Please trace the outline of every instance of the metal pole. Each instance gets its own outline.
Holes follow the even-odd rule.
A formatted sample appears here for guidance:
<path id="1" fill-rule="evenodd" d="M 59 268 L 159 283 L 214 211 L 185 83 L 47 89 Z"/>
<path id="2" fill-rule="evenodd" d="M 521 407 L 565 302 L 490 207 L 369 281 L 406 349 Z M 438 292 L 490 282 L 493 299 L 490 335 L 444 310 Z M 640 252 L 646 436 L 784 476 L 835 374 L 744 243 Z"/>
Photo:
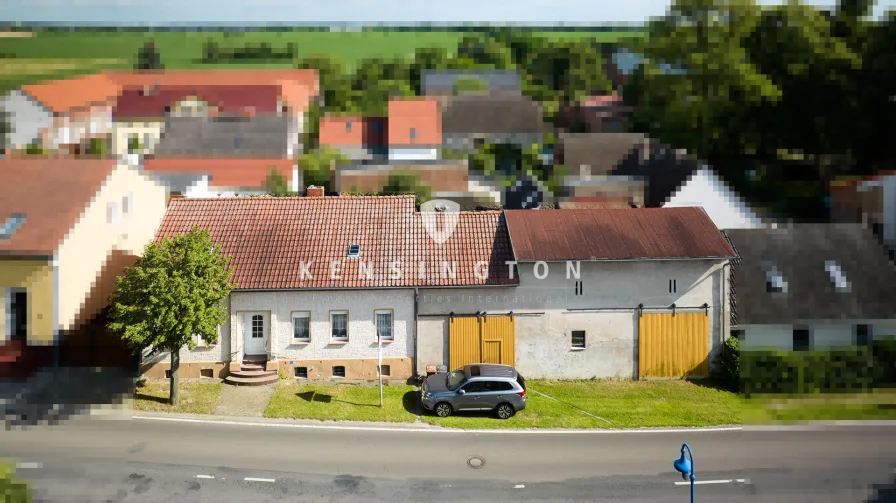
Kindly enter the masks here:
<path id="1" fill-rule="evenodd" d="M 380 403 L 380 407 L 383 408 L 383 396 L 382 373 L 382 354 L 381 337 L 379 333 L 377 334 L 378 342 L 378 369 L 379 383 Z"/>
<path id="2" fill-rule="evenodd" d="M 682 447 L 682 449 L 687 449 L 688 455 L 690 459 L 690 470 L 689 477 L 690 481 L 691 499 L 691 503 L 694 503 L 694 487 L 695 483 L 694 466 L 694 461 L 692 453 L 689 446 L 685 443 Z"/>

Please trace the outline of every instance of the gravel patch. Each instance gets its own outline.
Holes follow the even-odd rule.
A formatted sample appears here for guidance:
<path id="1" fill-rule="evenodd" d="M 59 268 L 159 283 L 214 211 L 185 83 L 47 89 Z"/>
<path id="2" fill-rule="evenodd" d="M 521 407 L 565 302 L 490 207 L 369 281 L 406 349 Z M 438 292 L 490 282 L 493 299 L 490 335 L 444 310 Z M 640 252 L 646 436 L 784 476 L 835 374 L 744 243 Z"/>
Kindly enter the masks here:
<path id="1" fill-rule="evenodd" d="M 276 385 L 254 386 L 234 386 L 225 384 L 222 391 L 214 412 L 217 415 L 222 415 L 246 417 L 263 417 L 263 413 L 275 392 Z"/>

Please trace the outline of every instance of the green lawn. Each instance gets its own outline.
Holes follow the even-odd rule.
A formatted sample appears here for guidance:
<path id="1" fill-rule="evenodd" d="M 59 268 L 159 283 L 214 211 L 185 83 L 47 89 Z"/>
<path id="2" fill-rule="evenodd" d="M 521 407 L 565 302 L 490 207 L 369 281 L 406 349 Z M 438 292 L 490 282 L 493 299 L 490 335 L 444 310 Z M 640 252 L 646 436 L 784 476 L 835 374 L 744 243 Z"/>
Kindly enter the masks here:
<path id="1" fill-rule="evenodd" d="M 364 421 L 409 422 L 415 421 L 416 394 L 413 386 L 383 386 L 383 408 L 379 407 L 379 386 L 343 385 L 308 385 L 292 383 L 281 383 L 264 412 L 264 417 L 275 418 Z"/>
<path id="2" fill-rule="evenodd" d="M 0 54 L 14 54 L 15 58 L 0 59 L 0 91 L 36 81 L 62 77 L 107 68 L 131 68 L 137 52 L 146 40 L 154 40 L 166 68 L 225 67 L 231 68 L 292 67 L 292 62 L 224 64 L 204 65 L 199 60 L 204 42 L 212 38 L 223 47 L 241 46 L 247 42 L 256 43 L 267 42 L 279 50 L 283 50 L 288 42 L 296 43 L 299 58 L 312 54 L 326 54 L 337 58 L 350 67 L 361 59 L 379 56 L 411 55 L 417 47 L 438 45 L 453 50 L 463 34 L 459 32 L 301 32 L 278 33 L 257 31 L 241 33 L 207 32 L 172 32 L 168 31 L 104 33 L 76 32 L 43 32 L 29 38 L 0 38 Z M 23 59 L 65 60 L 77 67 L 51 73 L 44 69 L 28 71 L 3 71 L 4 64 Z M 593 37 L 601 41 L 614 41 L 624 37 L 639 36 L 638 32 L 535 32 L 553 39 Z"/>
<path id="3" fill-rule="evenodd" d="M 221 382 L 180 382 L 179 387 L 179 402 L 177 406 L 168 405 L 169 393 L 169 383 L 165 381 L 148 381 L 137 388 L 133 406 L 135 410 L 146 411 L 180 413 L 209 414 L 213 413 L 216 404 L 220 395 L 222 386 Z"/>
<path id="4" fill-rule="evenodd" d="M 759 424 L 779 422 L 797 422 L 819 420 L 896 420 L 896 391 L 890 390 L 848 395 L 820 395 L 789 397 L 771 396 L 756 397 L 746 400 L 744 422 L 748 424 Z"/>
<path id="5" fill-rule="evenodd" d="M 508 420 L 497 420 L 492 415 L 467 413 L 441 419 L 430 414 L 422 416 L 424 421 L 442 426 L 464 428 L 619 428 L 728 425 L 741 423 L 743 400 L 732 393 L 684 381 L 626 381 L 604 380 L 572 381 L 541 381 L 533 380 L 528 382 L 528 407 Z M 556 399 L 546 398 L 538 392 Z"/>
<path id="6" fill-rule="evenodd" d="M 648 382 L 601 381 L 576 381 L 572 382 L 531 381 L 528 408 L 508 420 L 498 420 L 490 414 L 464 413 L 447 418 L 439 418 L 424 411 L 421 420 L 436 425 L 461 428 L 617 428 L 677 426 L 706 426 L 741 423 L 743 401 L 734 394 L 682 381 Z M 411 386 L 384 386 L 384 409 L 379 409 L 379 392 L 377 386 L 325 385 L 307 385 L 282 382 L 264 413 L 264 417 L 302 419 L 406 422 L 415 422 L 418 396 Z M 556 401 L 539 395 L 536 391 L 549 395 Z"/>

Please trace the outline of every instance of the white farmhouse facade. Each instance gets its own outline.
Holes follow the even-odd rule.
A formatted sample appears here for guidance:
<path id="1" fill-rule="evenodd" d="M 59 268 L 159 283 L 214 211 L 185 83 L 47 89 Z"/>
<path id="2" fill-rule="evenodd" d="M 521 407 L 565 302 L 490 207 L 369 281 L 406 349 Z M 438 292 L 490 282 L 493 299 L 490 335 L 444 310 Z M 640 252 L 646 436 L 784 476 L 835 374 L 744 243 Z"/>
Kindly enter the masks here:
<path id="1" fill-rule="evenodd" d="M 449 365 L 449 314 L 467 315 L 478 311 L 507 316 L 513 313 L 515 329 L 515 366 L 523 375 L 533 378 L 584 379 L 595 377 L 638 378 L 639 318 L 642 313 L 671 313 L 674 303 L 678 312 L 700 313 L 707 321 L 707 347 L 714 352 L 727 332 L 726 259 L 676 260 L 577 261 L 536 262 L 520 262 L 515 268 L 520 281 L 517 287 L 494 288 L 421 290 L 419 299 L 418 344 L 418 371 L 424 371 L 426 365 Z M 584 332 L 584 340 L 578 334 L 574 339 L 573 332 Z"/>
<path id="2" fill-rule="evenodd" d="M 187 377 L 217 376 L 240 371 L 246 361 L 262 362 L 265 369 L 296 378 L 375 380 L 381 357 L 384 378 L 403 380 L 445 367 L 481 362 L 513 365 L 529 378 L 677 378 L 707 376 L 711 357 L 729 332 L 728 261 L 735 255 L 727 241 L 700 208 L 604 210 L 519 210 L 499 212 L 460 212 L 453 232 L 441 244 L 430 238 L 421 213 L 414 211 L 414 197 L 326 197 L 309 187 L 307 198 L 182 199 L 172 202 L 158 236 L 181 234 L 196 226 L 207 228 L 233 262 L 235 287 L 228 300 L 228 320 L 220 328 L 219 342 L 181 351 L 181 370 Z M 144 372 L 161 375 L 167 368 L 167 356 L 161 355 L 144 365 Z"/>

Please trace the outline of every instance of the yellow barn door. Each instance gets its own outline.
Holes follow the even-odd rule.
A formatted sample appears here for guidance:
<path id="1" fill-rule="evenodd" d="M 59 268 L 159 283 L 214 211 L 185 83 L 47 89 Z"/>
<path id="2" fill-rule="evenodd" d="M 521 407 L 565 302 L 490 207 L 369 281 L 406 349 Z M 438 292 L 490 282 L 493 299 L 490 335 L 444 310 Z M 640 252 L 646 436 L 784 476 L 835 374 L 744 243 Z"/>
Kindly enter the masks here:
<path id="1" fill-rule="evenodd" d="M 514 319 L 509 316 L 483 317 L 454 317 L 449 319 L 449 351 L 450 371 L 474 363 L 493 363 L 511 365 L 515 365 L 515 328 Z"/>
<path id="2" fill-rule="evenodd" d="M 708 359 L 709 317 L 703 312 L 678 312 L 674 313 L 656 313 L 642 314 L 639 321 L 639 376 L 643 378 L 662 378 L 707 377 L 709 368 Z"/>

